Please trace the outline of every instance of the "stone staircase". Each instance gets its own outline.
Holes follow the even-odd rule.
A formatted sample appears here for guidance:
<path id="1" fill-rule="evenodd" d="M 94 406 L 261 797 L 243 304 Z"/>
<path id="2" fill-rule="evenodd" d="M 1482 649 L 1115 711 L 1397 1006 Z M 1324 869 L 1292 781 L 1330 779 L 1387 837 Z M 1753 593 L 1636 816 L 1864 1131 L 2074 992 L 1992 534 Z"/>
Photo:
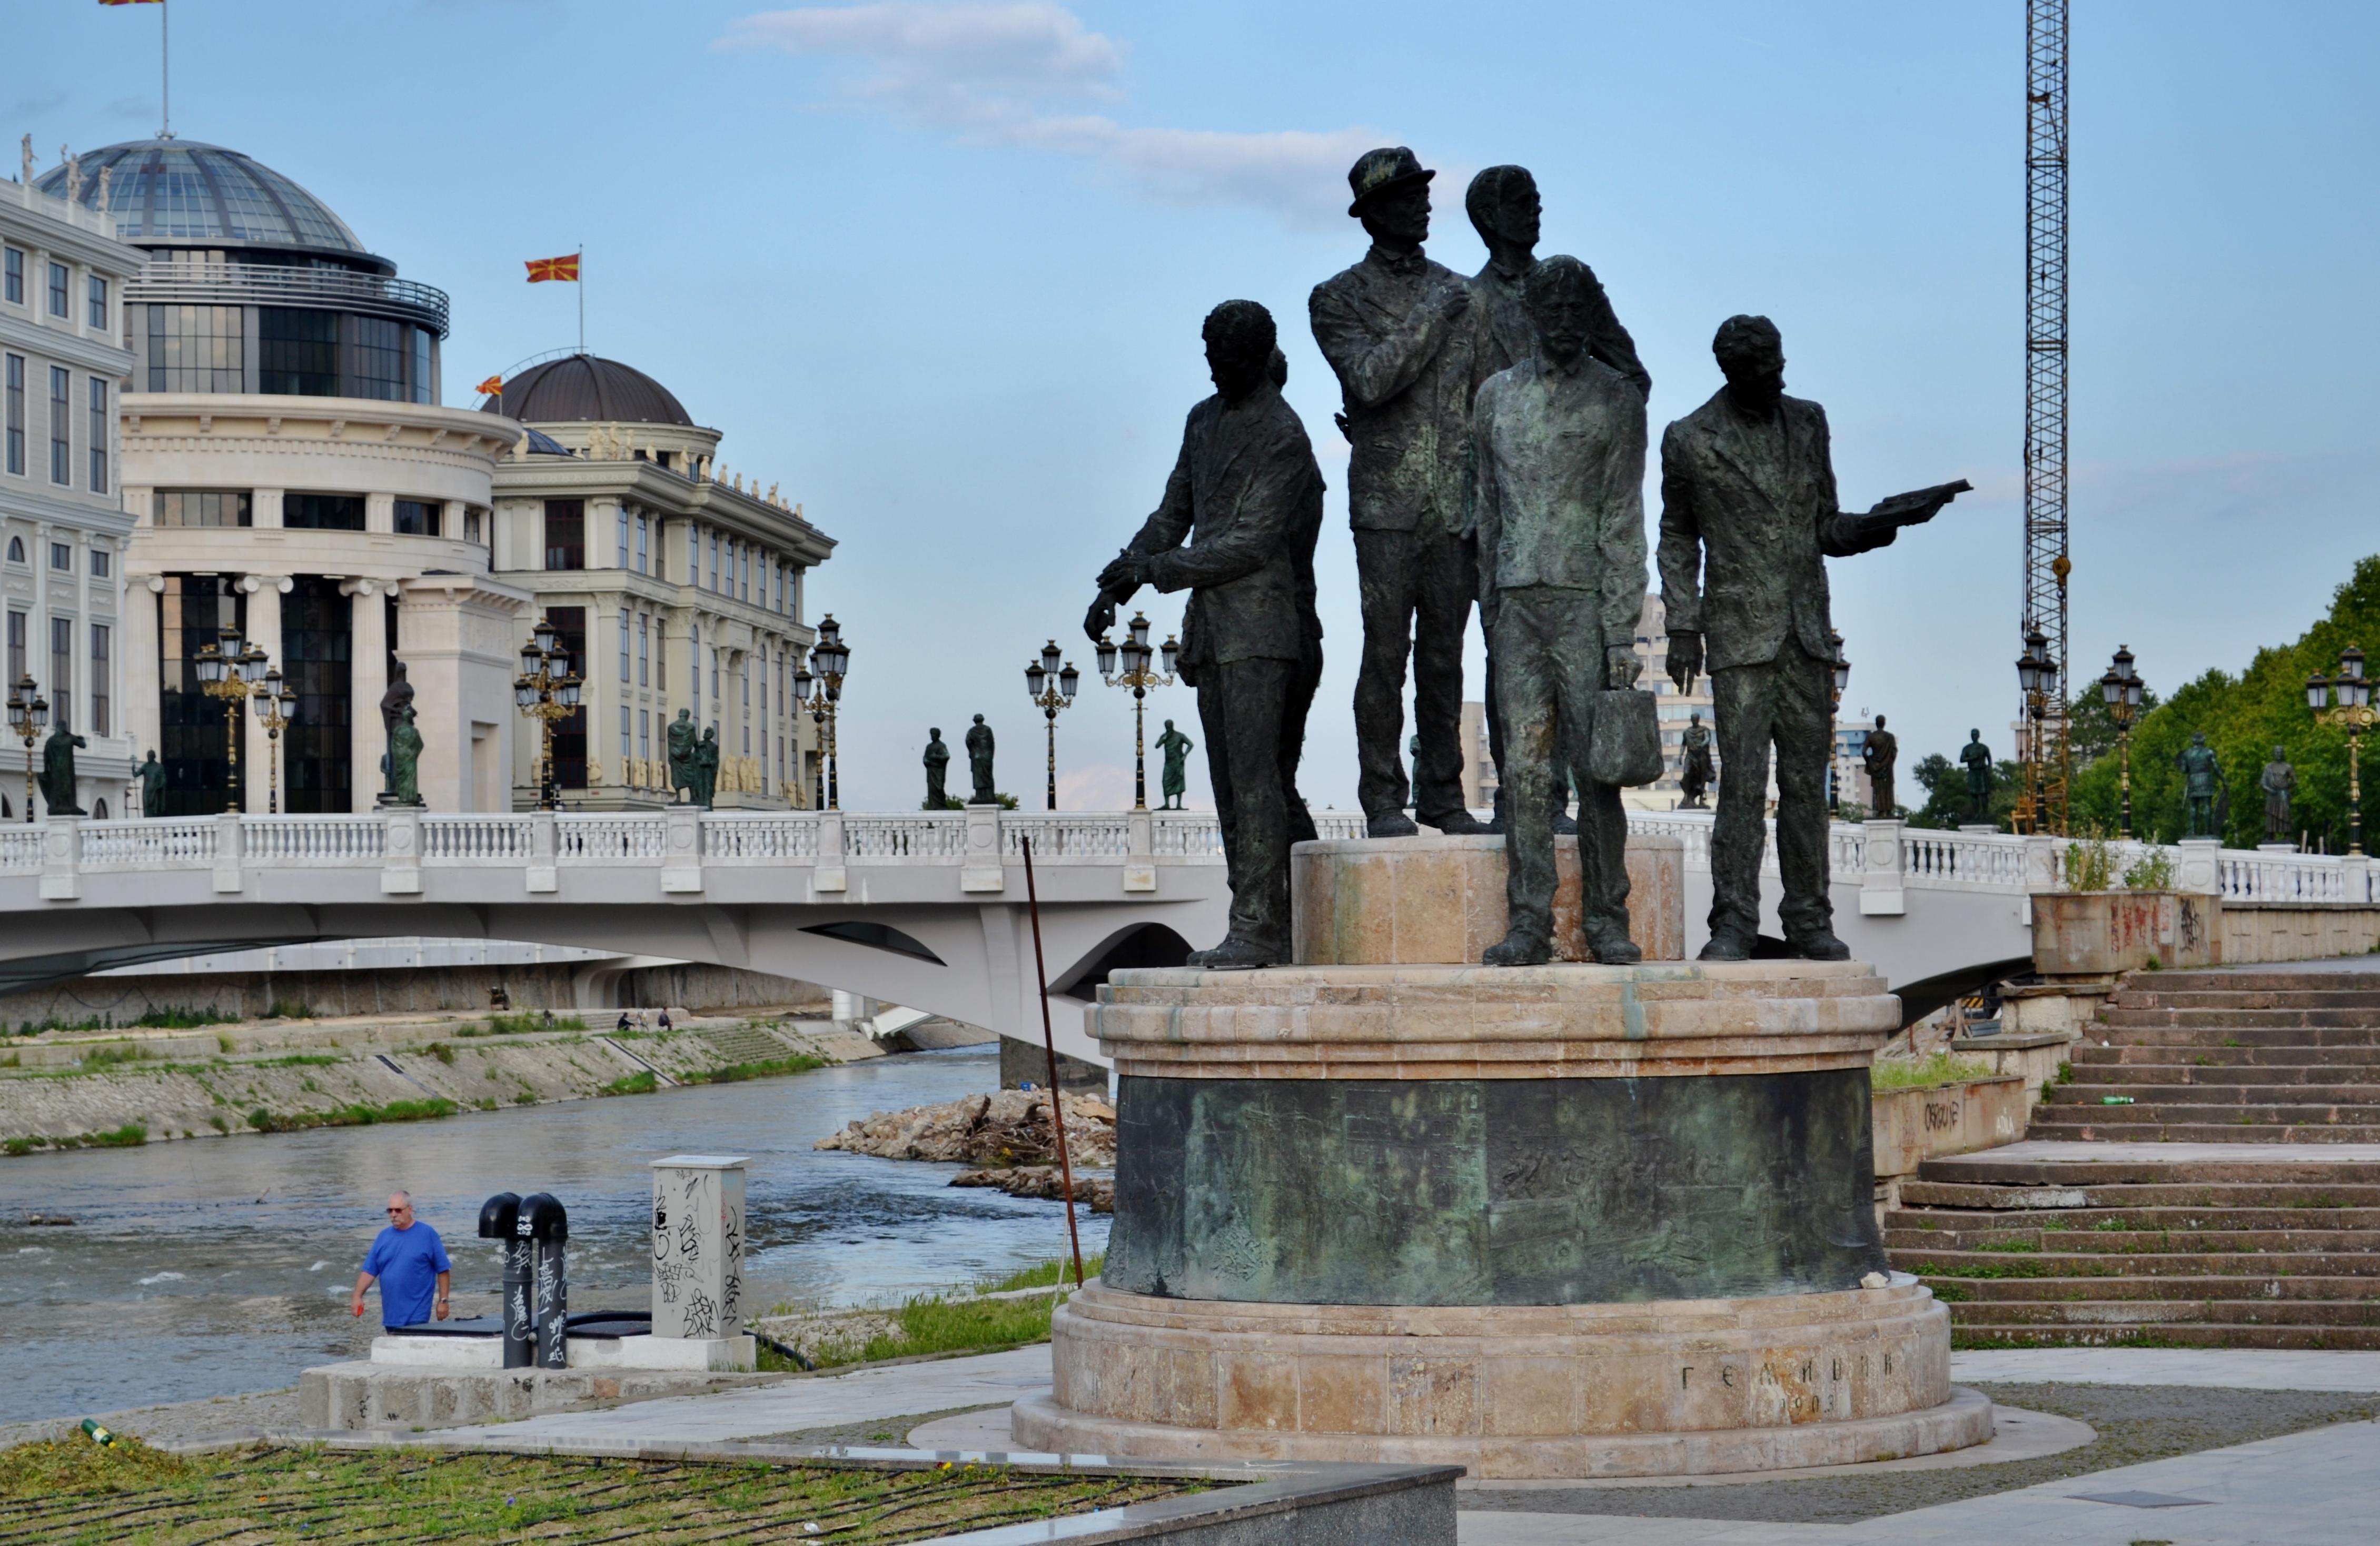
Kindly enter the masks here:
<path id="1" fill-rule="evenodd" d="M 1949 1306 L 1961 1346 L 2109 1345 L 2380 1350 L 2380 972 L 2180 971 L 2134 974 L 2109 1001 L 2095 1031 L 2073 1049 L 2068 1077 L 2034 1113 L 2023 1146 L 1926 1162 L 1884 1223 L 1893 1266 L 1917 1273 Z M 2037 1140 L 2070 1140 L 2045 1153 Z"/>
<path id="2" fill-rule="evenodd" d="M 2032 1116 L 2029 1138 L 2095 1140 L 2289 1143 L 2380 1142 L 2380 973 L 2170 971 L 2133 974 L 2106 1005 L 2097 1032 L 2071 1050 L 2070 1081 L 2059 1084 Z"/>

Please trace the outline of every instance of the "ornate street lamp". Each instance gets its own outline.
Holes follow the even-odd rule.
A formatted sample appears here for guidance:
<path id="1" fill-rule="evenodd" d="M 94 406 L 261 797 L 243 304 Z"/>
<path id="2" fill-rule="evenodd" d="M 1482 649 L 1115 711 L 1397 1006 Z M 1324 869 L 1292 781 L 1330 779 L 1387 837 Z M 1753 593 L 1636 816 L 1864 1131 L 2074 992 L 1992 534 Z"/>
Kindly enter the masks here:
<path id="1" fill-rule="evenodd" d="M 2120 838 L 2129 842 L 2133 836 L 2131 793 L 2129 761 L 2129 736 L 2143 699 L 2143 684 L 2134 669 L 2135 657 L 2127 646 L 2120 645 L 2112 659 L 2110 669 L 2100 680 L 2104 700 L 2116 725 L 2119 737 L 2119 766 Z"/>
<path id="2" fill-rule="evenodd" d="M 839 810 L 839 781 L 834 724 L 842 686 L 848 669 L 850 649 L 842 639 L 839 624 L 830 613 L 820 619 L 817 639 L 795 677 L 795 696 L 797 708 L 807 707 L 818 730 L 824 765 L 820 775 L 824 797 L 817 802 L 824 810 Z"/>
<path id="3" fill-rule="evenodd" d="M 2018 826 L 2038 834 L 2046 808 L 2046 761 L 2041 745 L 2049 693 L 2056 688 L 2056 670 L 2051 661 L 2046 636 L 2036 628 L 2028 633 L 2025 649 L 2016 662 L 2029 727 L 2025 747 L 2026 760 L 2032 771 L 2027 810 L 2021 812 Z"/>
<path id="4" fill-rule="evenodd" d="M 558 630 L 542 615 L 519 652 L 520 674 L 516 678 L 516 701 L 524 715 L 540 721 L 540 728 L 538 810 L 553 810 L 558 808 L 558 785 L 554 758 L 555 727 L 580 706 L 583 680 L 571 672 L 569 652 L 563 646 Z"/>
<path id="5" fill-rule="evenodd" d="M 1029 661 L 1025 674 L 1030 700 L 1045 713 L 1048 737 L 1046 808 L 1053 812 L 1056 808 L 1055 760 L 1055 723 L 1059 712 L 1074 703 L 1079 684 L 1079 671 L 1068 661 L 1061 667 L 1062 651 L 1053 639 L 1047 642 L 1038 658 Z"/>
<path id="6" fill-rule="evenodd" d="M 224 700 L 226 714 L 227 810 L 236 814 L 242 810 L 238 754 L 241 736 L 239 704 L 260 688 L 268 660 L 263 651 L 254 643 L 244 641 L 236 628 L 222 628 L 217 642 L 202 645 L 194 658 L 194 669 L 205 694 Z"/>
<path id="7" fill-rule="evenodd" d="M 7 722 L 11 730 L 21 738 L 25 750 L 26 793 L 24 820 L 30 824 L 34 820 L 35 792 L 34 752 L 40 731 L 46 726 L 50 707 L 46 700 L 38 695 L 34 679 L 26 673 L 11 689 L 6 704 Z"/>
<path id="8" fill-rule="evenodd" d="M 293 688 L 285 685 L 278 667 L 268 669 L 252 694 L 255 713 L 268 734 L 269 813 L 277 813 L 277 779 L 280 752 L 278 738 L 281 730 L 294 722 L 298 712 L 298 696 Z"/>
<path id="9" fill-rule="evenodd" d="M 2371 707 L 2371 684 L 2364 675 L 2365 657 L 2360 648 L 2352 644 L 2340 654 L 2338 677 L 2326 679 L 2318 673 L 2307 679 L 2306 697 L 2317 723 L 2343 727 L 2348 733 L 2350 766 L 2349 855 L 2362 855 L 2360 791 L 2360 736 L 2380 720 L 2380 713 Z M 2329 706 L 2335 694 L 2337 706 Z"/>
<path id="10" fill-rule="evenodd" d="M 1135 733 L 1135 810 L 1147 810 L 1145 766 L 1145 701 L 1148 689 L 1175 684 L 1180 645 L 1171 634 L 1155 651 L 1148 642 L 1150 626 L 1143 614 L 1136 612 L 1127 627 L 1127 639 L 1119 647 L 1103 633 L 1096 647 L 1099 672 L 1108 686 L 1131 688 L 1134 696 Z M 1162 671 L 1152 669 L 1152 658 L 1161 656 Z"/>

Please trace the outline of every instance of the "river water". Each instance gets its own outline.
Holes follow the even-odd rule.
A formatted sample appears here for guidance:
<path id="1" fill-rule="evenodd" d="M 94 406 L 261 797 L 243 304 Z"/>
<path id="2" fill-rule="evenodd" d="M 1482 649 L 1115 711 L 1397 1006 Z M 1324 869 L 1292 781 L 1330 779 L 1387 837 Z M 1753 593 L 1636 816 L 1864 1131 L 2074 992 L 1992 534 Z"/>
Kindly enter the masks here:
<path id="1" fill-rule="evenodd" d="M 955 1099 L 998 1086 L 997 1055 L 973 1049 L 890 1057 L 782 1078 L 463 1115 L 434 1122 L 211 1139 L 0 1160 L 0 1423 L 285 1387 L 306 1367 L 359 1354 L 378 1322 L 376 1296 L 360 1329 L 346 1309 L 359 1260 L 379 1227 L 386 1192 L 403 1187 L 448 1247 L 457 1294 L 496 1294 L 500 1270 L 494 1244 L 475 1237 L 480 1203 L 494 1191 L 552 1191 L 569 1209 L 572 1308 L 645 1308 L 649 1303 L 650 1161 L 680 1152 L 748 1155 L 747 1305 L 859 1306 L 988 1278 L 1064 1253 L 1065 1227 L 1061 1205 L 946 1186 L 958 1167 L 813 1150 L 812 1142 L 870 1113 Z M 1107 1218 L 1081 1215 L 1086 1253 L 1104 1248 Z M 25 1225 L 30 1212 L 70 1215 L 73 1227 Z"/>

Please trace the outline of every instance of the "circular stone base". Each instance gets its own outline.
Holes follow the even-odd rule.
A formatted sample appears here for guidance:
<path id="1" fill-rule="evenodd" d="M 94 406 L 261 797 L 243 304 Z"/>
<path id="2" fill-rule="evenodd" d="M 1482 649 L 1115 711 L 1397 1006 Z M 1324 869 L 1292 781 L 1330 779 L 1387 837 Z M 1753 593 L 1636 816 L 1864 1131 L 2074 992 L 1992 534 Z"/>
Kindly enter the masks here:
<path id="1" fill-rule="evenodd" d="M 1905 1273 L 1883 1288 L 1755 1297 L 1535 1307 L 1312 1306 L 1175 1300 L 1091 1287 L 1075 1296 L 1053 1318 L 1054 1393 L 1017 1404 L 1011 1419 L 1015 1442 L 1037 1450 L 1158 1458 L 1329 1460 L 1464 1465 L 1475 1478 L 1595 1478 L 1714 1474 L 1861 1463 L 1958 1449 L 1992 1437 L 1989 1402 L 1949 1386 L 1948 1311 Z"/>

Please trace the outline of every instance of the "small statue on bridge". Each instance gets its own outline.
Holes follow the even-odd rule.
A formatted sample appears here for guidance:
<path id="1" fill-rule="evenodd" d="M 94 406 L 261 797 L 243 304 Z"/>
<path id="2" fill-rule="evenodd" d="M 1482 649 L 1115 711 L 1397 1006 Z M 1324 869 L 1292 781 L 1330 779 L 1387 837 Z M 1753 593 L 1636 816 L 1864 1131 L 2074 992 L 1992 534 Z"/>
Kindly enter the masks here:
<path id="1" fill-rule="evenodd" d="M 1711 732 L 1703 723 L 1699 711 L 1691 712 L 1688 727 L 1682 732 L 1680 779 L 1682 797 L 1680 809 L 1707 810 L 1706 793 L 1710 785 L 1717 782 L 1717 771 L 1713 763 Z"/>
<path id="2" fill-rule="evenodd" d="M 951 750 L 941 737 L 939 727 L 930 727 L 929 739 L 922 757 L 926 774 L 926 794 L 922 809 L 929 810 L 943 810 L 953 809 L 955 804 L 948 796 L 946 788 L 947 769 L 951 759 Z"/>
<path id="3" fill-rule="evenodd" d="M 689 710 L 682 707 L 667 727 L 667 760 L 669 785 L 674 799 L 679 790 L 686 791 L 690 803 L 700 805 L 707 803 L 699 797 L 697 761 L 698 728 L 691 719 Z"/>
<path id="4" fill-rule="evenodd" d="M 983 714 L 977 713 L 964 739 L 969 761 L 973 786 L 971 803 L 981 805 L 998 804 L 994 774 L 995 737 Z"/>
<path id="5" fill-rule="evenodd" d="M 704 809 L 713 808 L 717 789 L 721 761 L 721 750 L 716 726 L 705 728 L 694 752 L 694 803 Z"/>
<path id="6" fill-rule="evenodd" d="M 145 761 L 134 770 L 133 776 L 140 787 L 141 814 L 148 819 L 161 817 L 167 775 L 152 749 L 146 755 Z"/>
<path id="7" fill-rule="evenodd" d="M 1161 775 L 1161 809 L 1183 810 L 1182 801 L 1186 792 L 1186 756 L 1196 746 L 1186 735 L 1177 729 L 1173 721 L 1168 718 L 1157 744 L 1163 758 Z"/>
<path id="8" fill-rule="evenodd" d="M 2275 745 L 2272 759 L 2262 771 L 2259 783 L 2265 796 L 2265 838 L 2268 843 L 2292 843 L 2292 800 L 2297 783 L 2296 772 L 2289 761 L 2284 746 Z"/>
<path id="9" fill-rule="evenodd" d="M 391 663 L 392 677 L 377 707 L 383 724 L 384 744 L 394 747 L 397 728 L 414 701 L 416 691 L 407 679 L 407 666 L 401 659 Z M 392 761 L 384 752 L 382 759 L 383 788 L 379 797 L 380 804 L 418 803 L 399 799 L 396 793 Z"/>
<path id="10" fill-rule="evenodd" d="M 74 750 L 88 747 L 85 738 L 73 733 L 63 721 L 54 726 L 42 750 L 43 770 L 39 781 L 47 814 L 54 816 L 79 816 L 87 814 L 76 800 L 77 780 Z"/>
<path id="11" fill-rule="evenodd" d="M 409 701 L 402 705 L 390 737 L 385 761 L 388 787 L 387 803 L 417 807 L 423 804 L 419 790 L 419 764 L 424 743 L 416 726 L 416 712 Z"/>
<path id="12" fill-rule="evenodd" d="M 2217 808 L 2222 786 L 2222 773 L 2216 753 L 2207 746 L 2204 732 L 2193 732 L 2191 743 L 2177 755 L 2176 765 L 2183 776 L 2186 809 L 2185 836 L 2205 837 L 2217 835 L 2223 813 Z"/>
<path id="13" fill-rule="evenodd" d="M 1878 820 L 1892 820 L 1897 812 L 1895 775 L 1898 749 L 1897 738 L 1886 729 L 1886 716 L 1880 713 L 1876 715 L 1875 726 L 1865 736 L 1862 754 L 1870 786 L 1869 818 Z"/>
<path id="14" fill-rule="evenodd" d="M 1979 729 L 1971 728 L 1970 742 L 1961 750 L 1960 761 L 1964 766 L 1970 821 L 1978 823 L 1988 822 L 1995 766 L 1991 751 L 1981 740 Z"/>

